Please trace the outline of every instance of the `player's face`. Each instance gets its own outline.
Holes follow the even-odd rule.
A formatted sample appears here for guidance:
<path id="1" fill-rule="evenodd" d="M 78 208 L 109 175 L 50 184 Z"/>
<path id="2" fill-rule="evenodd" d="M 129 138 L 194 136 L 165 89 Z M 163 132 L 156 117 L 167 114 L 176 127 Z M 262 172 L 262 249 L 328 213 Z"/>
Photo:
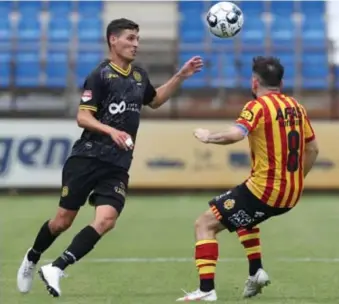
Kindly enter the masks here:
<path id="1" fill-rule="evenodd" d="M 137 52 L 137 51 L 139 44 L 139 36 L 138 31 L 134 30 L 130 30 L 126 29 L 128 30 L 124 30 L 117 36 L 112 36 L 111 38 L 111 42 L 112 48 L 120 57 L 129 62 L 131 62 L 135 59 Z"/>

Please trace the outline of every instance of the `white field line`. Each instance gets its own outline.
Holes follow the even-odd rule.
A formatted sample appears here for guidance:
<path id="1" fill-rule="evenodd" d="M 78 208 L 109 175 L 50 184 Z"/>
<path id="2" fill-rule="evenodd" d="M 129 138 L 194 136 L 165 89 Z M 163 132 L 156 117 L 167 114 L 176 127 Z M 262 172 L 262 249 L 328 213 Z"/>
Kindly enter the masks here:
<path id="1" fill-rule="evenodd" d="M 84 258 L 81 263 L 130 263 L 193 263 L 195 259 L 184 257 L 154 257 L 150 258 L 138 257 L 131 257 L 127 258 Z M 339 263 L 339 258 L 323 258 L 301 257 L 279 257 L 275 258 L 268 258 L 264 259 L 273 262 L 296 263 Z M 248 260 L 245 258 L 220 258 L 217 262 L 226 263 L 230 263 L 245 262 Z M 22 260 L 6 259 L 0 259 L 0 264 L 13 263 L 20 263 Z M 40 263 L 49 263 L 55 260 L 53 259 L 42 259 Z"/>
<path id="2" fill-rule="evenodd" d="M 91 258 L 85 259 L 80 262 L 85 263 L 191 263 L 195 262 L 193 258 L 177 257 L 159 257 L 149 258 L 133 257 L 128 258 Z M 339 263 L 339 258 L 323 258 L 301 257 L 279 257 L 277 258 L 265 259 L 274 262 L 297 263 L 309 263 L 313 262 L 322 263 Z M 226 263 L 241 262 L 247 262 L 246 258 L 219 258 L 218 262 Z M 51 262 L 54 260 L 47 259 L 43 262 Z M 0 263 L 2 262 L 0 259 Z"/>

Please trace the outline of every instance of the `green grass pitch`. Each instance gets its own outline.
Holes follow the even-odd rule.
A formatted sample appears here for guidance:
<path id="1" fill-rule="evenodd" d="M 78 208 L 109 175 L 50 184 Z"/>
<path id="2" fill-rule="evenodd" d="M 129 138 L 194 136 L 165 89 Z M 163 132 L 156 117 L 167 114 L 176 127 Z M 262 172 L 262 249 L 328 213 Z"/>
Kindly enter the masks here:
<path id="1" fill-rule="evenodd" d="M 0 197 L 0 225 L 1 231 L 0 256 L 1 260 L 0 277 L 0 303 L 9 304 L 59 303 L 64 304 L 163 304 L 172 303 L 183 294 L 181 288 L 190 291 L 198 286 L 197 274 L 193 260 L 189 261 L 194 252 L 193 226 L 195 218 L 207 208 L 207 200 L 211 197 L 205 194 L 192 196 L 129 196 L 125 209 L 114 231 L 105 236 L 92 252 L 79 263 L 68 268 L 66 272 L 70 277 L 62 279 L 61 285 L 63 294 L 60 299 L 53 299 L 47 293 L 37 275 L 31 293 L 26 295 L 19 294 L 16 289 L 16 272 L 23 255 L 35 236 L 42 222 L 54 215 L 59 197 L 54 196 Z M 218 303 L 249 303 L 280 304 L 339 303 L 339 278 L 338 274 L 339 248 L 338 238 L 339 224 L 339 200 L 334 196 L 304 196 L 296 209 L 289 214 L 271 220 L 261 225 L 264 265 L 272 280 L 272 284 L 264 290 L 263 294 L 248 301 L 241 298 L 242 288 L 247 275 L 247 263 L 244 257 L 244 252 L 235 235 L 225 232 L 219 236 L 220 254 L 222 261 L 218 264 L 216 278 L 217 290 L 219 298 Z M 58 256 L 81 228 L 89 223 L 93 217 L 93 209 L 87 205 L 81 211 L 73 227 L 59 238 L 45 254 L 43 258 L 49 260 Z"/>

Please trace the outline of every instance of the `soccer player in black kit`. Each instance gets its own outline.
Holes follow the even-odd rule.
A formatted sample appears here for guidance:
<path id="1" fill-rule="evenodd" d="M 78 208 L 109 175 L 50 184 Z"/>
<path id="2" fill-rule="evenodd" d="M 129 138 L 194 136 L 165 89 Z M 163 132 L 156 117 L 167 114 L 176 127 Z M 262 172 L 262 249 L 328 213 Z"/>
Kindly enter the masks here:
<path id="1" fill-rule="evenodd" d="M 144 70 L 131 64 L 135 58 L 139 43 L 139 26 L 132 21 L 125 19 L 118 19 L 112 21 L 107 28 L 106 37 L 110 52 L 110 58 L 99 64 L 88 76 L 85 81 L 77 118 L 78 125 L 84 129 L 80 139 L 75 142 L 72 151 L 63 168 L 62 177 L 62 192 L 57 213 L 54 218 L 45 222 L 40 229 L 32 246 L 27 252 L 17 273 L 17 284 L 20 292 L 26 293 L 31 290 L 34 275 L 37 264 L 43 254 L 52 244 L 59 235 L 71 226 L 79 210 L 87 200 L 96 208 L 95 219 L 91 224 L 83 228 L 73 239 L 71 243 L 53 263 L 42 266 L 38 272 L 48 291 L 52 296 L 57 297 L 61 295 L 60 278 L 64 276 L 64 271 L 66 267 L 78 261 L 91 251 L 102 236 L 113 228 L 124 206 L 129 177 L 128 172 L 131 164 L 134 145 L 139 125 L 141 108 L 146 105 L 156 109 L 166 102 L 172 94 L 176 91 L 183 81 L 202 69 L 203 63 L 200 57 L 194 57 L 187 61 L 183 66 L 167 83 L 156 89 L 151 84 L 147 74 Z"/>

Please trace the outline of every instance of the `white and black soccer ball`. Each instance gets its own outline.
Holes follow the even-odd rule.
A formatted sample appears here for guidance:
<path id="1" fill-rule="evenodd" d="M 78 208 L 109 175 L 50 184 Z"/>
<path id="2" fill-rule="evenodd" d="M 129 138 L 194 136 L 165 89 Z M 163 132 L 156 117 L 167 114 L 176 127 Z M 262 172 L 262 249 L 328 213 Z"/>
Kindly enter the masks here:
<path id="1" fill-rule="evenodd" d="M 209 28 L 211 33 L 216 36 L 222 38 L 230 38 L 235 36 L 241 31 L 244 21 L 243 13 L 239 7 L 235 4 L 231 2 L 219 2 L 212 6 L 209 10 L 206 17 L 207 24 Z"/>

